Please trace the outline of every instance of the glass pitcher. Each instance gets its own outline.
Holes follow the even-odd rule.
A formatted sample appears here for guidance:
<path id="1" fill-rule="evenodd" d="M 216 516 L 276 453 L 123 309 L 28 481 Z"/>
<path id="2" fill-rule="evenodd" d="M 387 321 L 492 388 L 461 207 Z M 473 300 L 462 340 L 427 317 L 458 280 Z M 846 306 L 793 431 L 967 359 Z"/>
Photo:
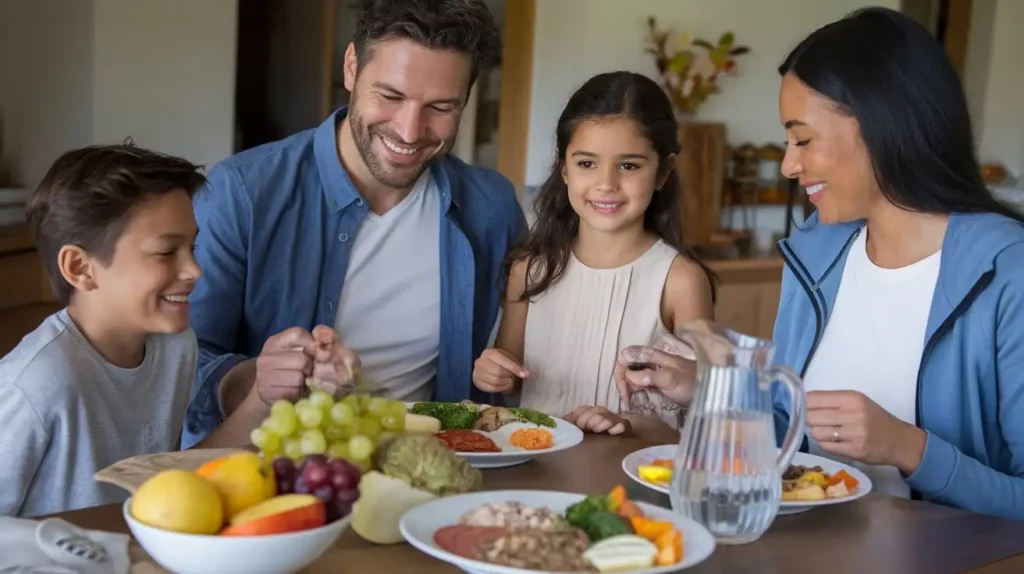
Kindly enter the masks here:
<path id="1" fill-rule="evenodd" d="M 734 332 L 707 320 L 689 324 L 675 335 L 693 349 L 697 361 L 694 397 L 681 432 L 670 492 L 672 509 L 706 526 L 720 544 L 741 544 L 758 540 L 771 525 L 778 511 L 781 495 L 781 477 L 798 448 L 806 417 L 805 394 L 799 377 L 786 367 L 771 365 L 775 349 L 772 342 Z M 786 385 L 790 396 L 789 425 L 781 450 L 776 446 L 771 386 L 776 379 Z"/>

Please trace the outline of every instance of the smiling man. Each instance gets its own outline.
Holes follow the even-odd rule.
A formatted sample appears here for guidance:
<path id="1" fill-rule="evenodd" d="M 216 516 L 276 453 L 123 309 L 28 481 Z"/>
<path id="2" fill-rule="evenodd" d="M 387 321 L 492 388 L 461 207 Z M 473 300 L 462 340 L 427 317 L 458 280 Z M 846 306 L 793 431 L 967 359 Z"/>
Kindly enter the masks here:
<path id="1" fill-rule="evenodd" d="M 469 166 L 449 154 L 479 65 L 500 55 L 500 34 L 483 0 L 369 0 L 365 5 L 344 61 L 345 86 L 351 92 L 350 105 L 335 112 L 320 127 L 239 154 L 221 163 L 210 174 L 209 190 L 195 206 L 202 235 L 195 254 L 206 273 L 191 299 L 192 319 L 201 350 L 196 394 L 188 415 L 186 445 L 203 438 L 230 413 L 231 432 L 216 434 L 240 444 L 268 412 L 268 405 L 280 397 L 293 398 L 303 393 L 305 377 L 327 371 L 343 381 L 348 375 L 338 364 L 360 365 L 364 378 L 402 400 L 487 400 L 471 388 L 472 363 L 486 345 L 499 309 L 499 277 L 506 252 L 526 226 L 511 183 L 495 172 Z"/>

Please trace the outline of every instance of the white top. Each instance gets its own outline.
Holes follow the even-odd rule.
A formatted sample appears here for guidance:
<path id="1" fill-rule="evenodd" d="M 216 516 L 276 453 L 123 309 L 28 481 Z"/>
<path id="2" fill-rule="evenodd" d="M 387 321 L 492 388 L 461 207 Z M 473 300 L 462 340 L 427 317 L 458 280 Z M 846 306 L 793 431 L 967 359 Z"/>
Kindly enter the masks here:
<path id="1" fill-rule="evenodd" d="M 179 450 L 183 421 L 188 407 L 196 369 L 197 341 L 191 329 L 178 334 L 149 335 L 141 365 L 127 369 L 110 364 L 97 353 L 64 310 L 48 317 L 0 362 L 0 501 L 0 515 L 31 517 L 99 505 L 123 502 L 129 494 L 124 489 L 94 480 L 95 472 L 131 456 Z"/>
<path id="2" fill-rule="evenodd" d="M 804 384 L 807 391 L 853 390 L 861 392 L 891 414 L 907 423 L 916 424 L 916 381 L 924 347 L 927 322 L 940 267 L 941 251 L 913 264 L 897 269 L 888 269 L 877 266 L 868 257 L 866 247 L 867 229 L 863 228 L 851 246 L 833 309 L 817 349 L 805 373 Z M 811 452 L 850 464 L 868 474 L 878 491 L 895 496 L 909 497 L 909 488 L 896 467 L 863 465 L 823 452 L 812 440 Z"/>
<path id="3" fill-rule="evenodd" d="M 661 317 L 661 297 L 670 268 L 677 254 L 675 249 L 660 240 L 634 261 L 616 269 L 598 269 L 587 267 L 571 254 L 563 275 L 529 305 L 524 339 L 524 366 L 533 375 L 523 382 L 521 405 L 560 417 L 583 405 L 603 406 L 614 412 L 622 410 L 613 375 L 619 351 L 628 345 L 649 345 L 664 327 Z"/>
<path id="4" fill-rule="evenodd" d="M 335 327 L 343 344 L 358 354 L 366 378 L 387 389 L 389 395 L 400 400 L 417 401 L 430 399 L 437 370 L 440 324 L 440 260 L 439 243 L 441 207 L 440 192 L 427 169 L 418 180 L 408 196 L 384 214 L 369 213 L 356 234 L 349 255 L 349 262 L 337 312 Z"/>

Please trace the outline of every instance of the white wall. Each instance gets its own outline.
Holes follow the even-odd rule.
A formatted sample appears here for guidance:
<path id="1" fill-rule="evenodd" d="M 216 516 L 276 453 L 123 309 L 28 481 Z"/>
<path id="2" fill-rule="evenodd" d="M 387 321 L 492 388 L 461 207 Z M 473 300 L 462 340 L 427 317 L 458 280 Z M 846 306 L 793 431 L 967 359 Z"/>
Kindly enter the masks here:
<path id="1" fill-rule="evenodd" d="M 1024 178 L 1024 76 L 1021 72 L 1021 64 L 1024 60 L 1024 36 L 1020 33 L 1024 24 L 1024 0 L 975 0 L 975 2 L 995 2 L 992 22 L 991 43 L 985 90 L 980 95 L 983 99 L 979 121 L 975 127 L 977 134 L 980 161 L 1001 163 L 1018 177 Z M 971 48 L 976 46 L 972 37 Z"/>
<path id="2" fill-rule="evenodd" d="M 97 142 L 120 142 L 130 135 L 137 144 L 180 155 L 207 165 L 226 157 L 233 151 L 234 96 L 237 22 L 237 0 L 0 0 L 0 103 L 5 119 L 5 153 L 20 184 L 34 187 L 54 159 L 63 151 Z"/>
<path id="3" fill-rule="evenodd" d="M 653 59 L 643 51 L 647 15 L 657 16 L 661 27 L 668 27 L 678 33 L 688 32 L 715 42 L 722 32 L 734 31 L 738 43 L 751 47 L 752 51 L 738 59 L 738 75 L 721 81 L 723 93 L 713 96 L 698 113 L 701 119 L 727 122 L 729 142 L 752 142 L 759 144 L 783 140 L 784 134 L 778 122 L 777 95 L 779 80 L 776 69 L 789 50 L 810 31 L 865 5 L 884 5 L 898 9 L 900 0 L 877 0 L 867 3 L 861 0 L 628 0 L 543 0 L 537 1 L 531 108 L 526 179 L 527 185 L 540 185 L 553 161 L 555 124 L 570 94 L 587 79 L 597 73 L 616 70 L 631 70 L 655 76 Z"/>
<path id="4" fill-rule="evenodd" d="M 102 143 L 115 143 L 130 135 L 138 145 L 186 157 L 194 162 L 209 165 L 230 155 L 233 149 L 234 109 L 237 27 L 237 0 L 96 0 L 95 22 L 93 140 Z"/>

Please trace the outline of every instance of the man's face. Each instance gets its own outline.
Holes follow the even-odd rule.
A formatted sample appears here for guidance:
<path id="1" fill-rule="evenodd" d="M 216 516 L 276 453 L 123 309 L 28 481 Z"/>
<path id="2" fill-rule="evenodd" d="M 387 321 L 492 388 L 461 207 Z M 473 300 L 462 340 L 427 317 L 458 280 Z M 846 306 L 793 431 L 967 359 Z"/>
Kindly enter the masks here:
<path id="1" fill-rule="evenodd" d="M 432 50 L 406 39 L 388 39 L 366 46 L 372 52 L 364 56 L 363 66 L 358 68 L 354 47 L 350 45 L 345 55 L 345 86 L 351 93 L 348 117 L 356 146 L 371 175 L 382 184 L 392 188 L 405 189 L 411 186 L 428 166 L 431 160 L 448 152 L 454 143 L 470 86 L 471 60 L 469 55 L 447 50 Z"/>

